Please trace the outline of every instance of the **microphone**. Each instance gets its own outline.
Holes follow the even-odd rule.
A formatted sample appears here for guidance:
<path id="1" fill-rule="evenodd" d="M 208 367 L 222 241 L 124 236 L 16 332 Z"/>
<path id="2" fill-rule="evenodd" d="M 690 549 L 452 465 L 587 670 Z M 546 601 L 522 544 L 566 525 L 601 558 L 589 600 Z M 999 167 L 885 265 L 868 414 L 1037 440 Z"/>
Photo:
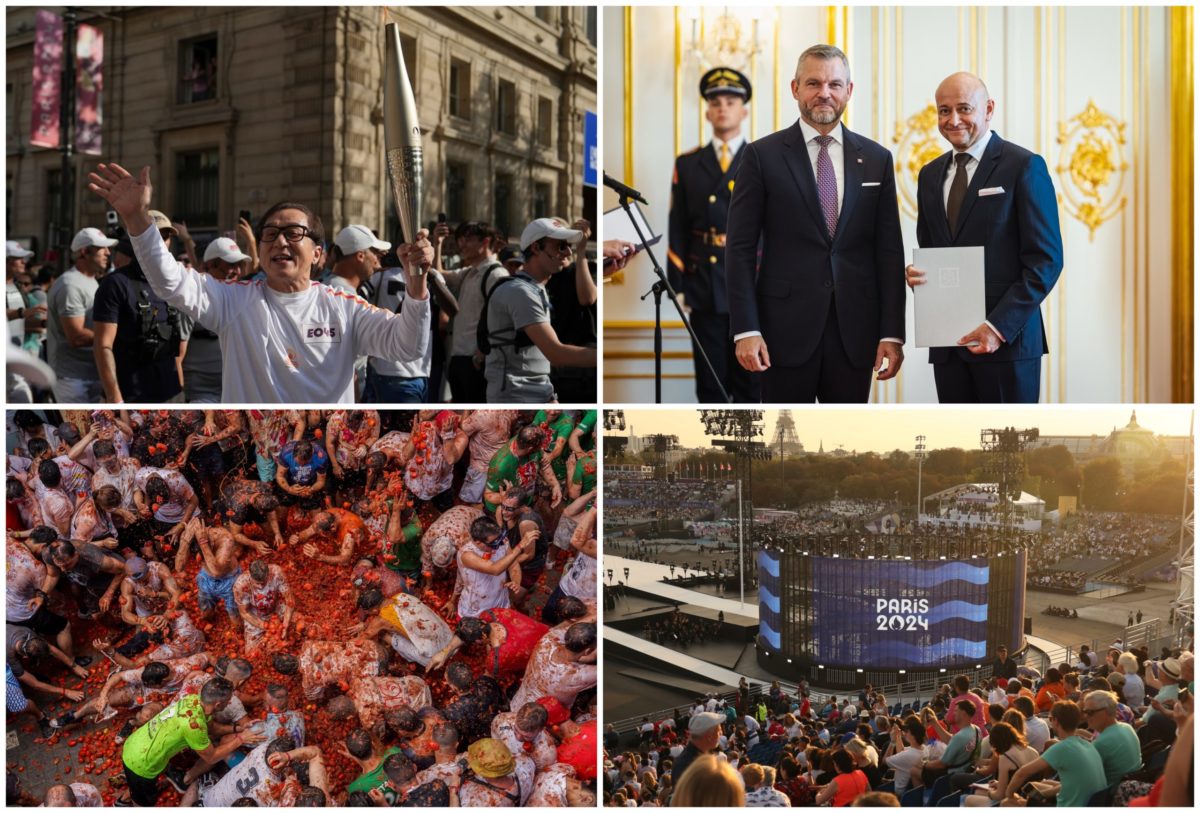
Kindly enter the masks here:
<path id="1" fill-rule="evenodd" d="M 621 195 L 632 200 L 640 202 L 646 205 L 649 205 L 643 196 L 636 190 L 614 179 L 606 173 L 603 174 L 603 185 L 612 189 Z"/>

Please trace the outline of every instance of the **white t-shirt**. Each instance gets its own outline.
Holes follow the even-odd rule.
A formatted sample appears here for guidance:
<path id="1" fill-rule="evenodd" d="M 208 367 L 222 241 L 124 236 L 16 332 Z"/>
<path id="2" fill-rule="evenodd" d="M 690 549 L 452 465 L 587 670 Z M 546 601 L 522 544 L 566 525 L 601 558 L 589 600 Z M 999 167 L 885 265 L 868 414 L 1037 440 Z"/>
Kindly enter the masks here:
<path id="1" fill-rule="evenodd" d="M 352 403 L 354 399 L 353 372 L 356 355 L 366 355 L 399 360 L 423 358 L 428 348 L 430 329 L 429 301 L 410 298 L 399 316 L 374 307 L 357 296 L 341 293 L 316 282 L 300 293 L 279 293 L 260 281 L 223 282 L 182 265 L 171 256 L 154 226 L 132 239 L 137 258 L 152 288 L 159 296 L 218 335 L 223 355 L 222 394 L 227 402 L 272 403 Z"/>
<path id="2" fill-rule="evenodd" d="M 569 566 L 560 580 L 559 587 L 565 595 L 579 598 L 585 601 L 595 601 L 597 562 L 595 558 L 582 552 L 578 551 Z"/>
<path id="3" fill-rule="evenodd" d="M 1047 742 L 1050 737 L 1050 732 L 1047 724 L 1044 719 L 1036 716 L 1026 719 L 1025 732 L 1025 737 L 1029 745 L 1034 748 L 1040 753 L 1044 751 Z"/>
<path id="4" fill-rule="evenodd" d="M 399 314 L 404 310 L 406 299 L 406 277 L 403 268 L 386 268 L 372 275 L 368 284 L 374 290 L 369 299 L 370 304 L 389 312 Z M 428 378 L 430 374 L 433 348 L 433 341 L 427 344 L 426 351 L 422 357 L 400 361 L 375 357 L 369 358 L 369 365 L 377 374 L 405 378 Z"/>
<path id="5" fill-rule="evenodd" d="M 300 790 L 298 780 L 290 779 L 293 786 L 281 794 L 278 788 L 288 784 L 289 778 L 278 779 L 267 764 L 266 753 L 270 740 L 258 746 L 214 785 L 201 790 L 200 795 L 205 807 L 229 807 L 238 799 L 244 796 L 252 798 L 261 806 L 293 806 Z"/>
<path id="6" fill-rule="evenodd" d="M 910 775 L 913 768 L 922 763 L 923 755 L 923 748 L 914 746 L 910 746 L 892 756 L 886 757 L 886 764 L 895 770 L 895 793 L 900 796 L 909 786 L 911 779 Z"/>

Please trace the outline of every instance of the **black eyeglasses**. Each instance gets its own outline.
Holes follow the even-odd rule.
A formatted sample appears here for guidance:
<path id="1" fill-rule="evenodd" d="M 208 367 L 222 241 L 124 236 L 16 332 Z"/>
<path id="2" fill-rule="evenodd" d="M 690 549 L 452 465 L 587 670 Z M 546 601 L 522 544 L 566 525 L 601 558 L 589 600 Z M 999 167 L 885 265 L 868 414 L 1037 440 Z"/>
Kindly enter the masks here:
<path id="1" fill-rule="evenodd" d="M 275 242 L 281 232 L 288 243 L 297 243 L 306 237 L 311 237 L 313 231 L 302 225 L 295 224 L 282 227 L 267 226 L 263 228 L 259 238 L 261 243 L 267 244 Z"/>

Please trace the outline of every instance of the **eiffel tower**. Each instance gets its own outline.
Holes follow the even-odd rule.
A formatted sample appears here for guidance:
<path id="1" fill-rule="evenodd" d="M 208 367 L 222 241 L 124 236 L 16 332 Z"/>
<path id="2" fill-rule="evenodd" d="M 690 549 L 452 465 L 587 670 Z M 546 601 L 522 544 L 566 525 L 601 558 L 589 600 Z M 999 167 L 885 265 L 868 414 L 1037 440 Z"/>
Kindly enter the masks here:
<path id="1" fill-rule="evenodd" d="M 775 431 L 770 446 L 772 452 L 779 454 L 781 460 L 785 457 L 795 457 L 804 453 L 804 448 L 797 438 L 794 423 L 789 410 L 779 410 Z"/>

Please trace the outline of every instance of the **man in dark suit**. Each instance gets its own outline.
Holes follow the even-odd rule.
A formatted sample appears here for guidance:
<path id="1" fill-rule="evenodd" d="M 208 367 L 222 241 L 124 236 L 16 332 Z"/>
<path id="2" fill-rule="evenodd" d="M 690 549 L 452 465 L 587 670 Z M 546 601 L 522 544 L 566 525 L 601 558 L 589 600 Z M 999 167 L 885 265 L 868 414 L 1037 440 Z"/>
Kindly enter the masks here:
<path id="1" fill-rule="evenodd" d="M 731 323 L 739 363 L 747 370 L 763 371 L 763 402 L 867 402 L 873 369 L 881 381 L 895 377 L 903 361 L 904 317 L 903 249 L 891 154 L 886 148 L 846 129 L 840 120 L 853 89 L 846 56 L 836 47 L 818 44 L 801 54 L 791 86 L 801 114 L 798 123 L 748 145 L 737 176 L 729 216 L 727 262 Z"/>
<path id="2" fill-rule="evenodd" d="M 701 78 L 700 92 L 707 104 L 706 117 L 713 127 L 713 141 L 677 157 L 672 182 L 672 199 L 669 220 L 669 281 L 679 294 L 699 343 L 692 342 L 698 403 L 723 403 L 717 381 L 721 382 L 736 402 L 759 402 L 759 378 L 737 364 L 730 332 L 725 265 L 726 222 L 732 190 L 746 140 L 741 132 L 752 90 L 749 81 L 739 71 L 724 67 L 711 69 Z M 700 356 L 701 347 L 708 356 L 717 377 L 712 375 Z"/>
<path id="3" fill-rule="evenodd" d="M 986 321 L 958 341 L 958 347 L 930 348 L 939 402 L 1034 403 L 1038 402 L 1041 358 L 1048 350 L 1040 306 L 1055 284 L 1064 264 L 1055 192 L 1043 158 L 1006 140 L 989 129 L 995 105 L 981 79 L 969 73 L 954 73 L 940 84 L 935 95 L 939 130 L 954 149 L 926 165 L 919 174 L 917 236 L 920 247 L 983 246 L 985 251 Z M 911 287 L 925 282 L 925 273 L 908 265 L 905 275 Z"/>

